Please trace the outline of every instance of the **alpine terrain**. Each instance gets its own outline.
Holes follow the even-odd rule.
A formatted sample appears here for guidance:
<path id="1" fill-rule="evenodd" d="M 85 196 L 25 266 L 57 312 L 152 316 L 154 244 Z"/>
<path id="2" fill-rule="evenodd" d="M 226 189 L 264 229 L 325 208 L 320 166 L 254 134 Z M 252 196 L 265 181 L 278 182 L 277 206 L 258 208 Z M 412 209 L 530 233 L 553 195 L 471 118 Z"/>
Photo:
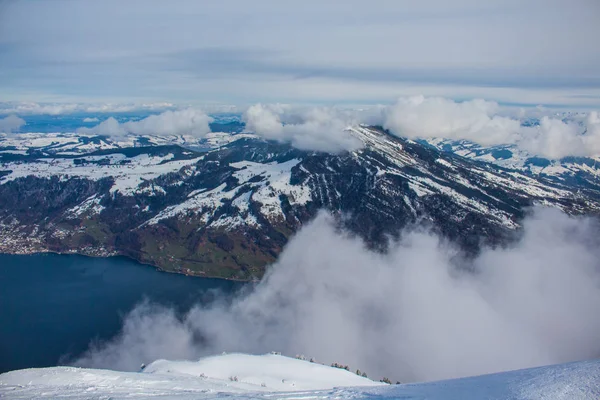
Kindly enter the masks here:
<path id="1" fill-rule="evenodd" d="M 202 139 L 183 136 L 130 136 L 119 138 L 80 134 L 19 134 L 0 137 L 0 251 L 10 253 L 55 252 L 97 256 L 124 255 L 167 271 L 240 280 L 258 280 L 292 235 L 323 208 L 337 215 L 341 224 L 364 239 L 371 248 L 385 249 L 387 242 L 418 221 L 460 245 L 468 253 L 475 253 L 482 243 L 497 245 L 512 239 L 529 207 L 536 204 L 559 208 L 570 215 L 597 214 L 600 210 L 600 189 L 594 164 L 584 160 L 576 171 L 550 166 L 540 173 L 531 158 L 518 165 L 504 162 L 509 150 L 465 151 L 469 144 L 436 140 L 421 142 L 399 138 L 375 126 L 352 126 L 346 130 L 365 145 L 359 150 L 334 154 L 298 150 L 287 144 L 264 140 L 240 128 L 232 133 L 212 133 Z"/>

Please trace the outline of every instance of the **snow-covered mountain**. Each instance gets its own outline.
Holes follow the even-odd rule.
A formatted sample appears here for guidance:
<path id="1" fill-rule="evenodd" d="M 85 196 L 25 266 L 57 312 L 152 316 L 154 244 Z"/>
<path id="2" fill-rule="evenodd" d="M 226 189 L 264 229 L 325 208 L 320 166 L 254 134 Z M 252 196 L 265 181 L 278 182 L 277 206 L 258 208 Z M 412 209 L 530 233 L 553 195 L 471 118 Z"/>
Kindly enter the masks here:
<path id="1" fill-rule="evenodd" d="M 439 138 L 420 141 L 443 151 L 451 153 L 475 160 L 494 164 L 506 168 L 518 170 L 532 176 L 542 176 L 559 182 L 568 184 L 574 187 L 593 188 L 600 191 L 600 156 L 590 157 L 566 157 L 556 160 L 549 159 L 532 154 L 520 148 L 516 145 L 502 145 L 486 147 L 467 140 L 455 140 Z"/>
<path id="2" fill-rule="evenodd" d="M 58 398 L 65 399 L 207 399 L 216 398 L 273 399 L 322 399 L 326 398 L 381 399 L 443 399 L 447 400 L 490 399 L 502 400 L 531 399 L 597 399 L 600 395 L 600 361 L 581 362 L 451 380 L 427 383 L 402 385 L 390 385 L 372 381 L 345 370 L 276 355 L 253 356 L 241 354 L 229 354 L 202 359 L 196 362 L 159 360 L 149 365 L 140 372 L 126 372 L 60 367 L 14 371 L 0 375 L 0 397 L 8 399 Z"/>
<path id="3" fill-rule="evenodd" d="M 133 135 L 112 137 L 89 134 L 67 133 L 27 133 L 12 135 L 0 135 L 0 158 L 4 160 L 19 159 L 23 156 L 47 157 L 52 156 L 75 156 L 100 151 L 116 150 L 125 148 L 155 146 L 177 145 L 199 150 L 205 150 L 217 148 L 242 138 L 256 138 L 254 134 L 241 132 L 233 134 L 227 132 L 211 132 L 202 137 L 190 135 Z"/>
<path id="4" fill-rule="evenodd" d="M 333 154 L 297 150 L 287 144 L 265 141 L 249 133 L 213 134 L 203 139 L 175 136 L 132 136 L 120 139 L 84 135 L 26 134 L 3 137 L 0 145 L 0 251 L 16 253 L 47 251 L 96 255 L 124 255 L 167 270 L 190 274 L 246 280 L 259 278 L 295 232 L 322 208 L 341 216 L 340 222 L 362 237 L 371 247 L 384 248 L 390 237 L 396 237 L 404 227 L 419 221 L 461 245 L 468 252 L 476 251 L 482 243 L 500 243 L 512 237 L 528 207 L 535 204 L 557 207 L 570 214 L 597 214 L 600 209 L 600 190 L 594 185 L 575 184 L 570 180 L 506 168 L 439 150 L 431 145 L 395 137 L 376 127 L 356 126 L 347 130 L 365 145 L 356 151 Z"/>

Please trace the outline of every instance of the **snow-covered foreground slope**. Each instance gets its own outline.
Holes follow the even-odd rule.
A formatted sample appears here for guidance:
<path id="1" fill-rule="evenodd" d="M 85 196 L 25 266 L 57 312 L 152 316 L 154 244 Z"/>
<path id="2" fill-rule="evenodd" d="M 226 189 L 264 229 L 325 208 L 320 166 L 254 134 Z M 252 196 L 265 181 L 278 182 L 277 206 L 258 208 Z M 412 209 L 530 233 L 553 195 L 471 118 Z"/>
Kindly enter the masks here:
<path id="1" fill-rule="evenodd" d="M 239 354 L 232 354 L 206 358 L 196 362 L 156 361 L 139 373 L 61 367 L 15 371 L 0 375 L 0 397 L 10 399 L 54 398 L 77 399 L 198 399 L 221 398 L 294 399 L 352 398 L 429 399 L 600 399 L 600 360 L 565 364 L 459 379 L 419 384 L 399 385 L 388 385 L 377 383 L 344 370 L 275 355 L 254 356 Z"/>
<path id="2" fill-rule="evenodd" d="M 209 398 L 224 394 L 236 397 L 247 394 L 251 397 L 261 397 L 261 393 L 290 392 L 317 390 L 330 390 L 336 387 L 374 387 L 384 385 L 345 370 L 273 354 L 258 356 L 239 354 L 229 354 L 201 359 L 196 362 L 159 360 L 149 365 L 140 373 L 61 367 L 15 371 L 0 375 L 0 397 L 23 399 L 46 397 L 51 398 L 61 397 L 78 399 L 97 398 Z"/>

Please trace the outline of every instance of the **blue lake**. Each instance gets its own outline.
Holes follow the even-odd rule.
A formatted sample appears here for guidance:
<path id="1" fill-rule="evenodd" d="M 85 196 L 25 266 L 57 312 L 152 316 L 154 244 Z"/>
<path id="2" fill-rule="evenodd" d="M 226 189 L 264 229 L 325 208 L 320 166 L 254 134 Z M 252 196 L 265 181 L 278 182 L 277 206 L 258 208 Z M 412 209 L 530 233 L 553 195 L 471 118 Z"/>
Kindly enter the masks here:
<path id="1" fill-rule="evenodd" d="M 174 307 L 183 312 L 196 303 L 208 303 L 217 296 L 232 296 L 243 284 L 217 279 L 195 278 L 161 272 L 122 257 L 104 258 L 92 258 L 74 255 L 41 254 L 31 255 L 0 255 L 0 373 L 16 369 L 51 366 L 64 363 L 85 351 L 92 340 L 107 340 L 119 332 L 124 315 L 137 304 L 145 300 Z"/>

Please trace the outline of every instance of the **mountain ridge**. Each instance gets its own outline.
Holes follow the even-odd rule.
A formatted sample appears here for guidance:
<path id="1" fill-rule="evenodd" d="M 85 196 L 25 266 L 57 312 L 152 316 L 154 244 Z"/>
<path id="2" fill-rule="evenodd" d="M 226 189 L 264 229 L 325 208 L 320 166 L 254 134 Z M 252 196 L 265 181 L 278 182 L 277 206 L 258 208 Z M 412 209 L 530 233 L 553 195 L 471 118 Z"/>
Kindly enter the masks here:
<path id="1" fill-rule="evenodd" d="M 215 134 L 207 139 L 195 139 L 196 148 L 212 146 L 210 150 L 201 151 L 153 137 L 127 141 L 123 146 L 115 146 L 101 138 L 92 140 L 105 149 L 89 149 L 89 136 L 65 135 L 70 147 L 53 145 L 62 136 L 34 138 L 45 141 L 46 146 L 21 145 L 12 138 L 0 148 L 12 156 L 0 159 L 0 214 L 1 252 L 19 253 L 47 251 L 103 256 L 124 255 L 167 271 L 240 280 L 260 279 L 267 265 L 274 261 L 291 236 L 322 209 L 336 214 L 345 228 L 362 237 L 369 246 L 384 249 L 389 238 L 397 238 L 403 229 L 420 221 L 469 252 L 475 252 L 483 244 L 495 245 L 508 242 L 518 229 L 528 207 L 536 204 L 557 207 L 572 215 L 598 214 L 600 207 L 599 196 L 594 188 L 580 188 L 542 176 L 535 177 L 513 170 L 451 154 L 412 140 L 394 137 L 379 127 L 353 126 L 347 131 L 364 143 L 363 149 L 335 154 L 298 150 L 287 144 L 265 141 L 249 133 L 235 135 Z M 83 141 L 84 148 L 77 152 L 72 148 Z M 14 151 L 26 152 L 20 158 L 13 158 Z"/>

